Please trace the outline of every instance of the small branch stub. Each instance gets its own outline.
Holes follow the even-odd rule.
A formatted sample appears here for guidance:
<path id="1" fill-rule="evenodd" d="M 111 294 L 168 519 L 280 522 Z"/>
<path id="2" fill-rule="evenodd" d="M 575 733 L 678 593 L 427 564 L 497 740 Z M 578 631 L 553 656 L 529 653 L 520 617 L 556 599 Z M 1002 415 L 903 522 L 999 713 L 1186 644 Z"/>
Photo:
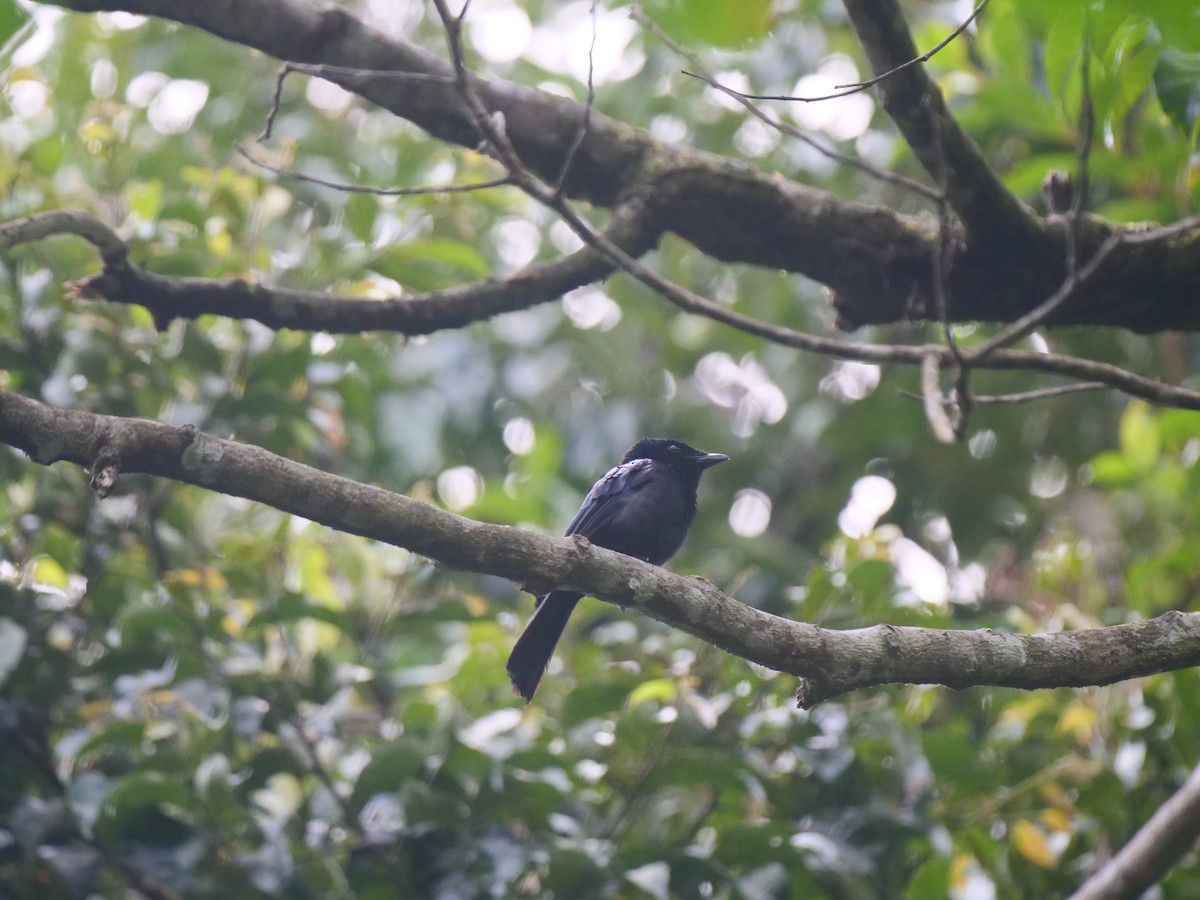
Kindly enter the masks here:
<path id="1" fill-rule="evenodd" d="M 120 471 L 119 461 L 111 455 L 99 458 L 93 466 L 89 485 L 99 499 L 106 499 L 115 487 Z"/>
<path id="2" fill-rule="evenodd" d="M 921 379 L 922 395 L 926 417 L 937 440 L 942 443 L 953 444 L 956 440 L 955 428 L 946 413 L 943 403 L 939 380 L 940 365 L 937 357 L 931 354 L 924 357 L 921 364 Z"/>

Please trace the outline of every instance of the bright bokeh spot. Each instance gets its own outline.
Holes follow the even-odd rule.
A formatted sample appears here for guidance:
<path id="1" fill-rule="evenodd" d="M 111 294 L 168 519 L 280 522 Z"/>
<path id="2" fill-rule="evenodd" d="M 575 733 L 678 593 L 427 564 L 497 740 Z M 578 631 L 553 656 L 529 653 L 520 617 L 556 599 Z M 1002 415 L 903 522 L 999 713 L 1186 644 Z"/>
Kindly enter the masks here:
<path id="1" fill-rule="evenodd" d="M 750 488 L 739 491 L 731 507 L 728 518 L 731 529 L 741 537 L 755 537 L 765 532 L 769 526 L 772 509 L 770 498 L 760 490 Z"/>
<path id="2" fill-rule="evenodd" d="M 608 331 L 620 322 L 622 315 L 620 307 L 602 289 L 595 287 L 584 287 L 568 293 L 563 299 L 563 307 L 567 316 L 576 327 L 583 329 L 598 329 L 602 331 Z"/>
<path id="3" fill-rule="evenodd" d="M 874 112 L 874 102 L 866 91 L 845 96 L 811 102 L 794 102 L 789 109 L 790 117 L 804 129 L 821 131 L 838 140 L 853 140 L 866 132 Z M 853 61 L 848 57 L 838 54 L 826 58 L 815 73 L 804 76 L 797 82 L 792 92 L 793 96 L 809 98 L 824 97 L 839 93 L 837 86 L 857 83 L 861 77 Z"/>
<path id="4" fill-rule="evenodd" d="M 787 412 L 788 402 L 781 389 L 771 380 L 764 367 L 748 354 L 738 361 L 722 350 L 704 355 L 696 365 L 695 380 L 701 391 L 715 404 L 733 411 L 733 432 L 740 437 L 748 437 L 754 434 L 760 424 L 773 424 L 780 421 Z"/>
<path id="5" fill-rule="evenodd" d="M 509 451 L 518 456 L 528 455 L 534 448 L 536 441 L 535 429 L 531 421 L 523 417 L 517 417 L 507 421 L 503 427 L 502 438 Z"/>
<path id="6" fill-rule="evenodd" d="M 878 365 L 853 361 L 837 362 L 832 371 L 820 381 L 820 391 L 844 402 L 851 402 L 861 400 L 871 395 L 880 382 L 881 370 Z"/>
<path id="7" fill-rule="evenodd" d="M 896 489 L 891 481 L 879 475 L 869 475 L 857 480 L 851 490 L 850 500 L 838 516 L 838 524 L 843 533 L 852 538 L 862 538 L 870 533 L 881 516 L 887 512 L 895 502 L 897 494 Z"/>
<path id="8" fill-rule="evenodd" d="M 589 49 L 595 32 L 595 46 L 592 55 L 593 80 L 596 84 L 627 79 L 640 71 L 645 60 L 642 50 L 629 46 L 638 30 L 625 9 L 610 10 L 598 9 L 593 22 L 590 2 L 568 3 L 536 29 L 526 55 L 530 61 L 551 72 L 568 75 L 581 84 L 586 83 L 589 71 Z"/>
<path id="9" fill-rule="evenodd" d="M 479 0 L 472 5 L 466 20 L 467 31 L 470 42 L 482 57 L 492 63 L 507 63 L 515 61 L 525 54 L 533 33 L 531 23 L 527 13 L 516 4 L 502 0 Z"/>
<path id="10" fill-rule="evenodd" d="M 163 134 L 177 134 L 185 132 L 190 128 L 195 118 L 207 101 L 209 90 L 207 83 L 191 79 L 177 79 L 168 82 L 150 102 L 147 112 L 147 117 L 153 129 Z"/>
<path id="11" fill-rule="evenodd" d="M 474 504 L 483 488 L 483 482 L 476 470 L 468 466 L 462 466 L 445 470 L 437 477 L 437 489 L 438 495 L 447 508 L 453 511 L 460 511 Z"/>

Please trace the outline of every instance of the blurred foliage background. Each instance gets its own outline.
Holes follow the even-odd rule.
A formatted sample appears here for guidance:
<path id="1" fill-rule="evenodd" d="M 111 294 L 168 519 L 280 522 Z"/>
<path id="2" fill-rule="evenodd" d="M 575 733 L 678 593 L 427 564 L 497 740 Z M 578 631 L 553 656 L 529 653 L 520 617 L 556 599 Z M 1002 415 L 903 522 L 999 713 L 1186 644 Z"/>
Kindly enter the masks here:
<path id="1" fill-rule="evenodd" d="M 111 498 L 97 502 L 79 469 L 37 466 L 13 451 L 0 452 L 0 891 L 12 898 L 109 896 L 923 898 L 1064 895 L 1129 837 L 1196 764 L 1199 681 L 1189 670 L 1092 690 L 1035 692 L 897 687 L 860 692 L 803 713 L 794 704 L 796 683 L 597 601 L 583 603 L 533 707 L 513 699 L 502 664 L 532 602 L 507 582 L 433 569 L 425 560 L 217 494 L 127 475 Z M 680 313 L 622 276 L 541 307 L 423 339 L 282 332 L 211 317 L 157 331 L 144 309 L 66 300 L 63 286 L 99 268 L 84 242 L 60 237 L 10 253 L 0 263 L 0 385 L 55 404 L 197 427 L 487 520 L 558 533 L 591 483 L 640 435 L 670 435 L 734 457 L 705 481 L 697 525 L 672 569 L 703 575 L 751 605 L 836 628 L 883 622 L 1028 631 L 1086 627 L 1197 607 L 1200 418 L 1099 393 L 975 410 L 966 443 L 935 445 L 911 392 L 916 374 L 798 354 Z M 190 29 L 127 15 L 80 15 L 2 0 L 4 88 L 0 109 L 0 207 L 6 220 L 48 209 L 84 207 L 120 228 L 139 262 L 162 274 L 251 277 L 273 284 L 379 297 L 458 284 L 574 249 L 568 230 L 514 190 L 396 200 L 275 179 L 234 153 L 263 128 L 277 63 Z M 929 63 L 963 123 L 1016 192 L 1033 204 L 1046 171 L 1073 168 L 1082 36 L 1088 27 L 1098 128 L 1091 169 L 1093 209 L 1117 220 L 1170 222 L 1189 212 L 1195 191 L 1200 37 L 1192 2 L 1091 2 L 1032 0 L 993 0 L 977 27 Z M 917 212 L 914 200 L 774 133 L 679 70 L 686 65 L 612 2 L 595 10 L 597 109 L 656 133 L 861 200 Z M 798 0 L 652 0 L 644 9 L 732 86 L 808 95 L 866 74 L 839 5 Z M 496 174 L 488 160 L 442 144 L 327 83 L 290 78 L 269 154 L 304 174 L 381 187 L 471 182 Z M 583 99 L 593 19 L 589 4 L 476 0 L 466 21 L 469 47 L 480 70 Z M 660 272 L 747 314 L 820 332 L 829 328 L 821 287 L 790 275 L 719 264 L 670 239 L 650 259 Z M 914 175 L 917 167 L 868 93 L 833 104 L 777 106 L 783 117 L 845 151 Z M 1196 369 L 1193 338 L 1075 328 L 1035 339 L 1176 381 Z M 426 3 L 346 3 L 377 26 L 440 51 L 444 43 Z M 906 5 L 919 47 L 932 47 L 971 11 L 962 2 Z M 976 389 L 996 393 L 1043 386 L 1022 373 L 977 373 Z M 1160 888 L 1165 898 L 1200 895 L 1192 856 Z M 916 327 L 863 330 L 863 340 L 928 340 Z"/>

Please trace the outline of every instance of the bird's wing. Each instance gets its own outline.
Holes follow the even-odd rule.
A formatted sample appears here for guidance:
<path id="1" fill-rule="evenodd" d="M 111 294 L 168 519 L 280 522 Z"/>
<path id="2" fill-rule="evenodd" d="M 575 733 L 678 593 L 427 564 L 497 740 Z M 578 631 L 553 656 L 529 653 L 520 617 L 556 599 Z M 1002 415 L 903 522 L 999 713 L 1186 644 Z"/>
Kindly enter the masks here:
<path id="1" fill-rule="evenodd" d="M 567 536 L 579 534 L 589 538 L 594 536 L 619 513 L 632 496 L 646 483 L 653 469 L 653 462 L 648 459 L 636 459 L 614 467 L 595 483 L 565 532 Z"/>

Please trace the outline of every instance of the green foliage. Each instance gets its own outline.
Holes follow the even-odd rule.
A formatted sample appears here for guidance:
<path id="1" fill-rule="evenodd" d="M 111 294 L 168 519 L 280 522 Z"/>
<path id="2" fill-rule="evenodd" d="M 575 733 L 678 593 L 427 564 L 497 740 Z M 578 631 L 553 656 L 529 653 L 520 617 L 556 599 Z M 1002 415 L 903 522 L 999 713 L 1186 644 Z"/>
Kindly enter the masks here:
<path id="1" fill-rule="evenodd" d="M 1134 831 L 1195 765 L 1200 678 L 1188 671 L 1085 692 L 946 691 L 916 685 L 859 692 L 806 713 L 795 709 L 796 683 L 595 601 L 584 601 L 532 708 L 511 697 L 503 662 L 531 603 L 506 582 L 436 570 L 417 557 L 222 496 L 132 476 L 98 502 L 78 470 L 0 453 L 0 893 L 14 897 L 119 896 L 152 884 L 191 897 L 813 897 L 1060 896 Z M 905 371 L 860 383 L 861 370 L 798 354 L 678 313 L 627 279 L 612 279 L 601 292 L 426 338 L 309 335 L 207 317 L 158 332 L 143 309 L 69 300 L 63 286 L 97 271 L 92 251 L 62 237 L 5 255 L 0 270 L 0 385 L 56 404 L 195 426 L 487 520 L 558 532 L 591 482 L 639 435 L 671 433 L 734 456 L 703 487 L 700 516 L 675 570 L 697 573 L 770 612 L 837 628 L 885 623 L 1027 631 L 1085 627 L 1196 607 L 1200 419 L 1094 394 L 976 411 L 963 447 L 933 446 Z M 284 286 L 380 297 L 446 287 L 556 255 L 562 232 L 510 189 L 456 197 L 385 199 L 276 180 L 233 152 L 261 129 L 275 81 L 272 62 L 208 36 L 150 21 L 66 15 L 48 51 L 14 58 L 0 115 L 0 204 L 6 220 L 50 208 L 86 207 L 131 240 L 135 260 L 164 275 L 253 278 Z M 1095 107 L 1093 207 L 1114 217 L 1171 220 L 1188 208 L 1196 127 L 1194 6 L 994 0 L 972 41 L 956 41 L 929 63 L 965 125 L 1016 192 L 1033 204 L 1047 170 L 1073 168 L 1085 52 Z M 913 201 L 756 131 L 741 111 L 721 106 L 649 35 L 634 35 L 627 51 L 635 72 L 597 84 L 603 112 L 867 202 L 911 208 Z M 274 151 L 300 172 L 390 187 L 495 176 L 486 158 L 438 145 L 374 109 L 291 77 L 285 86 Z M 674 37 L 764 89 L 785 91 L 834 56 L 866 69 L 840 15 L 826 3 L 648 3 Z M 652 258 L 663 273 L 754 316 L 820 331 L 825 313 L 814 287 L 776 273 L 729 268 L 669 239 Z M 1152 372 L 1188 363 L 1190 348 L 1112 333 L 1062 331 L 1055 344 Z M 859 478 L 886 479 L 897 495 L 859 530 L 838 528 Z M 578 82 L 536 54 L 494 66 L 508 78 L 583 93 Z M 177 80 L 202 81 L 208 94 L 189 123 L 165 121 L 154 99 Z M 874 107 L 861 135 L 840 140 L 912 167 Z M 769 529 L 735 532 L 731 510 L 745 488 L 771 499 Z M 909 9 L 920 46 L 931 47 L 952 28 L 941 5 Z M 980 392 L 1029 388 L 1023 375 L 977 374 Z M 1196 896 L 1195 865 L 1173 872 L 1163 896 Z M 406 34 L 441 49 L 433 23 L 421 19 Z M 14 5 L 0 1 L 0 41 L 14 29 Z M 522 3 L 537 24 L 557 8 Z"/>
<path id="2" fill-rule="evenodd" d="M 644 7 L 654 20 L 690 45 L 701 44 L 717 47 L 743 47 L 752 42 L 760 41 L 768 35 L 773 17 L 771 0 L 750 0 L 746 2 L 730 3 L 725 0 L 653 0 Z"/>

